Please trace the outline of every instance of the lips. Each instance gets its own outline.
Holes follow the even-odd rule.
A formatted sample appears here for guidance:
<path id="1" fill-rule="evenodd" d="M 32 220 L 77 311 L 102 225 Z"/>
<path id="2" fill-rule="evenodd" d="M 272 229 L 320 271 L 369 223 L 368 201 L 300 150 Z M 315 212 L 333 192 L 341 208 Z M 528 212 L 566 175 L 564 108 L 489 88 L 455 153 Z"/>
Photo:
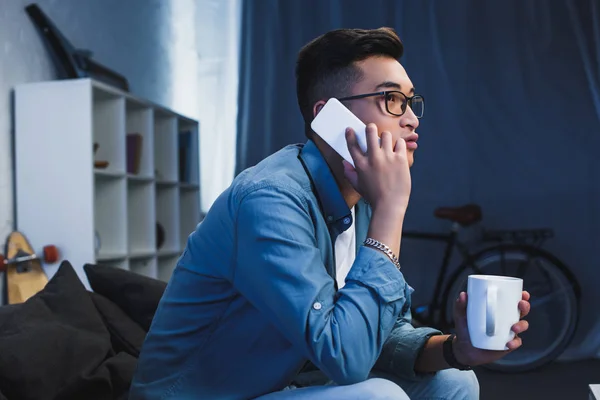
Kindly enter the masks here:
<path id="1" fill-rule="evenodd" d="M 412 134 L 402 139 L 406 140 L 405 141 L 407 146 L 407 149 L 413 150 L 417 148 L 418 147 L 417 142 L 419 136 L 415 133 Z"/>

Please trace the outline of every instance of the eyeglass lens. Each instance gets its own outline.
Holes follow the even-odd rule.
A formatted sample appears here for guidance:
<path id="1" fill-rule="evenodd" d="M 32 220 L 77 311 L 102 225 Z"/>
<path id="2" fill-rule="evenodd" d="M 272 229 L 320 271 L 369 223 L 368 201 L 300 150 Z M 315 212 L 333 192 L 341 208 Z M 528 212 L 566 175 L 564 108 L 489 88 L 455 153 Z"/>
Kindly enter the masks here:
<path id="1" fill-rule="evenodd" d="M 406 111 L 407 103 L 407 99 L 402 93 L 398 92 L 389 92 L 386 97 L 386 104 L 389 112 L 396 115 L 402 115 Z M 414 114 L 419 118 L 423 117 L 424 111 L 424 100 L 422 96 L 416 95 L 408 102 L 408 106 L 410 106 Z"/>

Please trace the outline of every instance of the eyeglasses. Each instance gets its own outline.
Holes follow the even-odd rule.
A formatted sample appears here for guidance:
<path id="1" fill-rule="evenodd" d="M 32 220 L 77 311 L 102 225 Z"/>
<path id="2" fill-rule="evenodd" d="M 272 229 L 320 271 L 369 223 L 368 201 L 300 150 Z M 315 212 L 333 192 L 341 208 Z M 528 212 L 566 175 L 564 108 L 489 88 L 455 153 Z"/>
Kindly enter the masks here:
<path id="1" fill-rule="evenodd" d="M 358 95 L 340 98 L 338 100 L 342 101 L 360 99 L 375 96 L 384 96 L 386 111 L 391 114 L 397 116 L 402 116 L 406 111 L 408 105 L 416 116 L 419 119 L 423 117 L 424 111 L 424 96 L 416 94 L 411 97 L 408 97 L 403 93 L 399 91 L 380 91 L 382 92 L 377 92 Z"/>

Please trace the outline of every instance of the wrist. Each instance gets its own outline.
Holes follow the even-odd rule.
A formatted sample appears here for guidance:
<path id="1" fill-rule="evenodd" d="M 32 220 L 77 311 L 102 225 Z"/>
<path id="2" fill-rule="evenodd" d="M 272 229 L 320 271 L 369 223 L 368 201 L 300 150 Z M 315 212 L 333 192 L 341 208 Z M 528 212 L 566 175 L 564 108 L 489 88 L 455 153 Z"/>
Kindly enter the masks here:
<path id="1" fill-rule="evenodd" d="M 459 363 L 463 365 L 470 365 L 470 363 L 465 358 L 460 346 L 458 344 L 458 338 L 454 335 L 452 342 L 452 350 L 454 357 L 458 362 Z"/>
<path id="2" fill-rule="evenodd" d="M 398 200 L 394 201 L 381 200 L 375 203 L 372 203 L 373 214 L 379 213 L 384 214 L 389 218 L 396 218 L 403 219 L 406 213 L 407 205 L 403 205 L 403 202 Z"/>
<path id="3" fill-rule="evenodd" d="M 397 206 L 392 207 L 384 203 L 378 203 L 371 208 L 373 210 L 370 221 L 367 236 L 376 240 L 389 247 L 396 257 L 399 257 L 400 247 L 404 216 L 404 211 L 402 207 Z"/>
<path id="4" fill-rule="evenodd" d="M 401 269 L 397 255 L 393 253 L 393 251 L 386 245 L 373 238 L 367 237 L 368 238 L 364 241 L 364 245 L 378 250 L 385 254 L 396 267 L 399 271 Z"/>
<path id="5" fill-rule="evenodd" d="M 470 370 L 471 368 L 470 364 L 462 352 L 460 345 L 455 335 L 453 334 L 448 336 L 448 337 L 444 343 L 444 347 L 443 351 L 446 362 L 450 367 L 455 368 L 461 370 Z"/>

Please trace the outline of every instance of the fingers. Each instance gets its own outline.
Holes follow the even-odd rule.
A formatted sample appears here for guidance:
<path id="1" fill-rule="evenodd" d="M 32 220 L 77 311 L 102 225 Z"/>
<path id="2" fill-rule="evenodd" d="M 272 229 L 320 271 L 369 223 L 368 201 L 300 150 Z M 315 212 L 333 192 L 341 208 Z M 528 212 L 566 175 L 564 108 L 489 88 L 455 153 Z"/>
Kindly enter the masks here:
<path id="1" fill-rule="evenodd" d="M 524 320 L 522 320 L 512 326 L 512 331 L 516 333 L 514 334 L 519 334 L 524 332 L 529 328 L 529 324 L 528 321 Z"/>
<path id="2" fill-rule="evenodd" d="M 515 338 L 507 343 L 507 345 L 506 345 L 510 351 L 513 351 L 520 347 L 522 344 L 522 340 L 520 337 L 516 336 L 515 337 Z"/>
<path id="3" fill-rule="evenodd" d="M 386 151 L 393 152 L 392 136 L 390 132 L 388 131 L 383 131 L 381 135 L 381 148 L 385 150 Z"/>
<path id="4" fill-rule="evenodd" d="M 354 131 L 352 128 L 347 128 L 345 134 L 348 150 L 355 164 L 364 156 L 361 149 Z"/>
<path id="5" fill-rule="evenodd" d="M 344 160 L 342 160 L 343 165 L 344 169 L 344 174 L 346 178 L 355 189 L 359 188 L 358 187 L 358 177 L 357 173 L 355 169 L 348 161 Z"/>
<path id="6" fill-rule="evenodd" d="M 366 135 L 367 149 L 372 149 L 379 148 L 380 146 L 377 126 L 373 123 L 369 123 L 366 127 Z"/>
<path id="7" fill-rule="evenodd" d="M 395 144 L 394 151 L 398 153 L 399 152 L 403 154 L 406 153 L 406 144 L 405 140 L 402 139 L 398 139 Z"/>
<path id="8" fill-rule="evenodd" d="M 529 325 L 528 321 L 522 320 L 512 326 L 512 331 L 515 332 L 515 336 L 513 340 L 509 341 L 506 345 L 511 352 L 522 346 L 522 339 L 518 335 L 523 332 L 524 332 L 528 329 Z"/>
<path id="9" fill-rule="evenodd" d="M 530 293 L 527 291 L 523 291 L 522 298 L 523 300 L 528 301 L 530 300 Z"/>
<path id="10" fill-rule="evenodd" d="M 521 300 L 518 305 L 518 307 L 521 313 L 521 318 L 522 318 L 528 315 L 530 311 L 530 307 L 531 307 L 529 302 L 525 300 Z"/>

